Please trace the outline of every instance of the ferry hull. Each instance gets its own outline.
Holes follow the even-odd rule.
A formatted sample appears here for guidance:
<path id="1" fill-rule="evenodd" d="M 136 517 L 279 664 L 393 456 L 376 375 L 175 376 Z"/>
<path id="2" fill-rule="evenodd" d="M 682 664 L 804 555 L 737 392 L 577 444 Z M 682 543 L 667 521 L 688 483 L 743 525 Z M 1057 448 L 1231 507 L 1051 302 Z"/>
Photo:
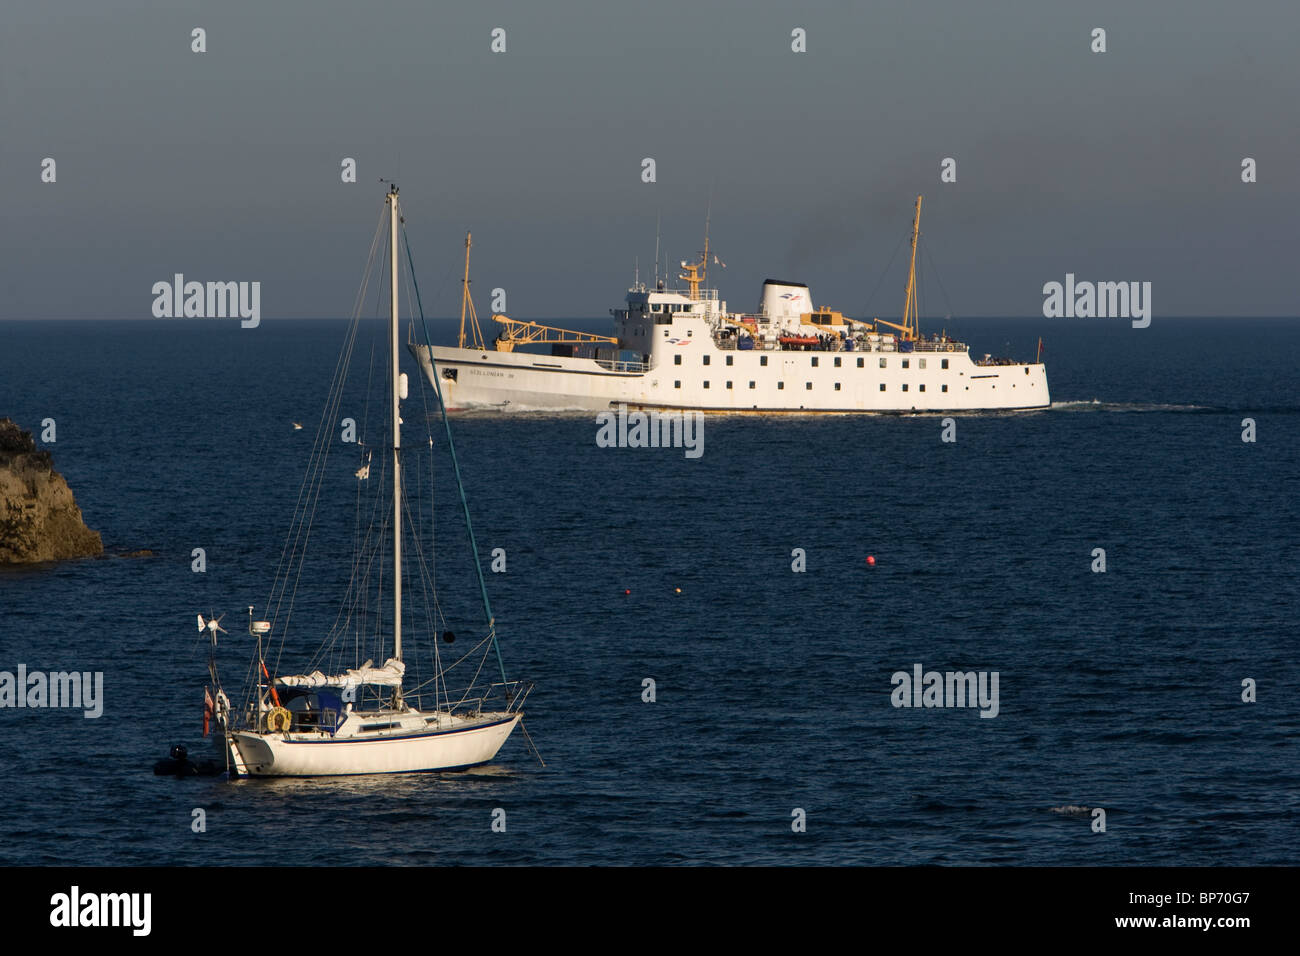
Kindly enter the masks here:
<path id="1" fill-rule="evenodd" d="M 1043 409 L 1051 406 L 1046 374 L 1043 364 L 982 365 L 971 360 L 968 352 L 827 352 L 767 350 L 721 350 L 702 335 L 676 353 L 656 356 L 646 372 L 612 371 L 594 360 L 516 352 L 435 347 L 431 350 L 448 410 L 495 409 L 508 412 L 604 411 L 623 403 L 631 407 L 694 410 L 723 413 L 796 414 L 836 413 L 895 414 Z M 435 374 L 427 347 L 410 346 L 429 380 Z"/>
<path id="2" fill-rule="evenodd" d="M 333 738 L 317 735 L 277 734 L 232 731 L 229 736 L 232 750 L 236 751 L 234 764 L 250 776 L 279 776 L 300 777 L 400 773 L 460 769 L 486 763 L 493 759 L 521 718 L 520 714 L 501 715 L 501 719 L 451 731 L 358 738 Z"/>

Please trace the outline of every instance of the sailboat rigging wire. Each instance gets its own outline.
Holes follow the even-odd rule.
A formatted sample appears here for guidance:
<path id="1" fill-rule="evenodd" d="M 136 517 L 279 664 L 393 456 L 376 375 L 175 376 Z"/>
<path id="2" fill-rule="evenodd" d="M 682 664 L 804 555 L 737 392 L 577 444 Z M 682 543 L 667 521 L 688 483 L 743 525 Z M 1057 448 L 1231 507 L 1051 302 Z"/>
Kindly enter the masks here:
<path id="1" fill-rule="evenodd" d="M 432 524 L 436 509 L 431 509 L 430 528 L 431 541 L 428 554 L 417 545 L 416 552 L 421 584 L 426 596 L 426 606 L 436 612 L 436 622 L 430 614 L 430 632 L 434 655 L 435 668 L 434 683 L 436 700 L 446 699 L 450 702 L 451 696 L 447 689 L 446 676 L 450 671 L 492 640 L 491 647 L 495 647 L 494 630 L 490 628 L 488 635 L 467 653 L 448 667 L 443 667 L 436 635 L 437 631 L 446 625 L 446 617 L 439 598 L 435 578 L 436 544 L 433 538 Z M 432 493 L 434 474 L 432 458 L 433 439 L 429 426 L 431 419 L 424 376 L 418 378 L 427 440 L 430 452 L 430 488 Z M 476 685 L 483 663 L 481 658 L 479 667 L 456 706 L 463 703 Z M 404 500 L 409 514 L 410 503 L 404 489 Z M 415 301 L 419 301 L 418 290 L 413 288 Z M 417 683 L 417 688 L 424 686 L 429 682 Z M 415 528 L 421 526 L 412 521 L 411 526 Z M 413 268 L 407 274 L 413 276 Z M 417 500 L 424 500 L 422 495 Z"/>
<path id="2" fill-rule="evenodd" d="M 369 520 L 364 535 L 360 536 L 354 554 L 350 580 L 344 597 L 343 609 L 349 613 L 342 626 L 332 628 L 310 659 L 309 669 L 321 665 L 322 669 L 333 669 L 332 664 L 326 663 L 339 637 L 344 636 L 349 622 L 355 622 L 354 666 L 360 666 L 368 627 L 369 606 L 368 597 L 372 570 L 379 553 L 379 544 L 374 544 L 377 519 L 376 514 L 387 517 L 381 495 L 371 495 Z M 383 487 L 388 457 L 381 456 L 379 477 L 374 482 L 374 487 Z M 359 479 L 357 485 L 358 509 L 358 526 L 360 526 L 362 483 Z M 380 521 L 380 541 L 386 524 Z M 381 572 L 385 565 L 381 564 Z"/>
<path id="3" fill-rule="evenodd" d="M 536 757 L 543 768 L 546 766 L 546 765 L 531 736 L 527 731 L 522 719 L 519 726 L 527 741 L 531 750 Z"/>
<path id="4" fill-rule="evenodd" d="M 312 533 L 321 491 L 323 487 L 331 442 L 326 439 L 323 443 L 323 449 L 316 457 L 316 468 L 312 476 L 313 483 L 309 493 L 308 505 L 299 524 L 299 531 L 295 539 L 295 551 L 298 555 L 297 570 L 293 577 L 293 587 L 288 596 L 288 605 L 283 626 L 279 633 L 280 640 L 275 662 L 278 669 L 304 568 L 306 552 Z M 343 382 L 346 378 L 345 372 L 337 390 L 327 406 L 330 421 L 336 417 L 341 403 Z M 280 599 L 277 603 L 273 621 L 278 619 L 288 581 L 287 575 L 285 583 L 281 588 Z M 355 342 L 355 323 L 346 347 L 349 359 Z M 301 549 L 296 547 L 301 539 Z"/>
<path id="5" fill-rule="evenodd" d="M 289 574 L 296 559 L 299 563 L 299 577 L 301 573 L 302 555 L 310 538 L 311 526 L 309 515 L 314 516 L 330 444 L 324 437 L 332 427 L 332 421 L 338 406 L 327 399 L 319 421 L 305 476 L 300 487 L 293 515 L 273 580 L 272 587 L 264 606 L 274 629 L 278 623 L 285 598 Z M 353 316 L 338 357 L 331 382 L 330 395 L 341 395 L 355 338 L 361 307 L 364 302 L 383 225 L 381 217 L 371 244 L 367 263 L 354 304 Z M 247 711 L 261 681 L 260 659 L 255 657 L 250 661 L 243 706 Z M 276 649 L 275 664 L 277 671 L 293 606 L 291 595 L 283 629 L 278 632 L 279 643 Z M 271 650 L 269 645 L 262 650 L 263 656 Z M 293 593 L 296 597 L 297 577 Z"/>
<path id="6" fill-rule="evenodd" d="M 319 422 L 306 476 L 300 488 L 294 513 L 273 581 L 272 589 L 264 606 L 268 612 L 274 628 L 278 624 L 288 585 L 289 570 L 310 539 L 311 526 L 324 477 L 324 469 L 332 443 L 325 437 L 332 428 L 355 341 L 361 311 L 383 229 L 383 221 L 381 217 L 371 244 L 367 265 L 354 305 L 353 316 L 336 364 L 327 401 Z M 279 645 L 276 656 L 277 670 L 284 645 L 302 566 L 300 561 L 283 627 L 278 629 Z"/>
<path id="7" fill-rule="evenodd" d="M 348 591 L 328 632 L 326 641 L 332 651 L 341 631 L 345 631 L 354 618 L 355 601 L 352 597 L 352 585 L 355 581 L 357 568 L 363 556 L 361 526 L 363 481 L 359 476 L 355 488 L 352 568 Z M 366 452 L 359 458 L 363 461 L 362 468 L 366 468 L 370 463 L 371 455 L 366 439 L 368 432 L 368 419 L 371 389 L 373 383 L 375 350 L 372 342 L 370 352 L 367 382 L 363 405 L 363 420 L 357 445 Z M 356 631 L 357 640 L 354 645 L 354 667 L 359 667 L 362 661 L 361 631 L 359 627 Z"/>
<path id="8" fill-rule="evenodd" d="M 445 686 L 445 676 L 460 664 L 464 662 L 490 642 L 491 634 L 484 637 L 477 643 L 451 664 L 442 669 L 438 674 L 415 687 L 417 691 L 422 687 L 439 680 L 443 681 L 442 689 L 443 695 L 447 697 Z M 475 682 L 471 681 L 469 687 L 473 687 Z"/>
<path id="9" fill-rule="evenodd" d="M 485 616 L 491 633 L 503 683 L 508 681 L 495 633 L 494 620 L 491 610 L 463 484 L 454 447 L 449 417 L 438 380 L 438 373 L 416 280 L 409 240 L 404 227 L 402 232 L 412 279 L 415 284 L 416 298 L 430 363 L 431 377 L 443 412 L 442 417 L 446 432 L 449 451 L 461 501 L 474 564 L 484 608 Z"/>

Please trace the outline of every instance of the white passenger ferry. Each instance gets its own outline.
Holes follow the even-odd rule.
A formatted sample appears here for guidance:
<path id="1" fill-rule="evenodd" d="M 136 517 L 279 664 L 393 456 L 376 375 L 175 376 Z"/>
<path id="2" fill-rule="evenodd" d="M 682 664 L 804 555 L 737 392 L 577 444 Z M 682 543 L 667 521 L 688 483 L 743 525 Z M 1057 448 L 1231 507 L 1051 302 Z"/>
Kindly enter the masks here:
<path id="1" fill-rule="evenodd" d="M 633 284 L 623 309 L 613 310 L 616 335 L 606 337 L 558 329 L 493 315 L 503 329 L 491 345 L 482 338 L 468 293 L 468 237 L 460 339 L 456 348 L 409 344 L 427 376 L 437 375 L 448 410 L 491 408 L 513 411 L 605 410 L 623 404 L 632 408 L 697 410 L 726 413 L 894 413 L 1036 409 L 1050 406 L 1045 365 L 990 357 L 972 359 L 968 346 L 941 334 L 921 335 L 917 323 L 915 266 L 921 203 L 918 195 L 904 312 L 901 323 L 851 319 L 834 310 L 815 307 L 807 284 L 767 279 L 756 313 L 732 313 L 715 289 L 703 288 L 709 262 L 708 238 L 700 261 L 682 266 L 683 289 Z M 549 343 L 550 354 L 522 351 L 515 347 Z M 469 308 L 471 341 L 466 341 L 465 310 Z"/>

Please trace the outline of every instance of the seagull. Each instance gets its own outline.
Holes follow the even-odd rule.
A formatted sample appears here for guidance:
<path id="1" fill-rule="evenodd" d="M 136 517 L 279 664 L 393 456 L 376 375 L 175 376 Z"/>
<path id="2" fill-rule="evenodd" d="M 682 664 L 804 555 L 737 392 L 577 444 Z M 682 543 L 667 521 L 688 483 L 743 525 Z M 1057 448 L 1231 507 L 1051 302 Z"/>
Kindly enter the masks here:
<path id="1" fill-rule="evenodd" d="M 300 430 L 304 427 L 302 424 L 297 422 L 292 422 L 294 430 Z"/>

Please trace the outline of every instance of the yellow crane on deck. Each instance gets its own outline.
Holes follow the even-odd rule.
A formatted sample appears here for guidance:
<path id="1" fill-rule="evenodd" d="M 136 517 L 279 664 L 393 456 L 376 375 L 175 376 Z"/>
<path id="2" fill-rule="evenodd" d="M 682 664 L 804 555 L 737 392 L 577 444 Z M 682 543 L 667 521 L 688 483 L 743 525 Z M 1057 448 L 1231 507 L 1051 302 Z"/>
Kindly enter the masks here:
<path id="1" fill-rule="evenodd" d="M 553 343 L 575 344 L 582 343 L 599 343 L 618 344 L 618 338 L 603 336 L 542 325 L 535 322 L 512 319 L 502 314 L 493 314 L 492 319 L 505 327 L 494 342 L 495 351 L 510 352 L 518 345 Z"/>
<path id="2" fill-rule="evenodd" d="M 493 343 L 494 351 L 511 352 L 518 345 L 560 343 L 570 344 L 591 343 L 619 344 L 617 338 L 567 330 L 543 325 L 535 322 L 511 319 L 503 314 L 492 314 L 492 320 L 505 326 Z M 458 348 L 466 349 L 466 313 L 470 316 L 474 349 L 487 350 L 469 289 L 469 260 L 472 243 L 471 233 L 467 232 L 465 243 L 465 262 Z"/>

